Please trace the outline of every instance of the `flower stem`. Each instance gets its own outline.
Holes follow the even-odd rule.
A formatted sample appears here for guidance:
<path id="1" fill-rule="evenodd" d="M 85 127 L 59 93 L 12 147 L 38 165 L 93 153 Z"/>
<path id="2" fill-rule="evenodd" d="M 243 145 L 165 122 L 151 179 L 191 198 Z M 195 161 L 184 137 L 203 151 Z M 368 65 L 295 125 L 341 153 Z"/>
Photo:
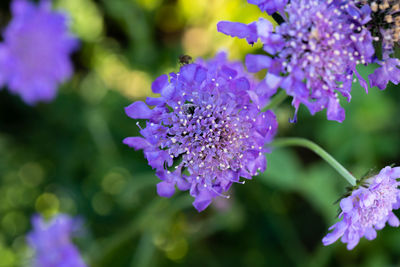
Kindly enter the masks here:
<path id="1" fill-rule="evenodd" d="M 264 112 L 268 110 L 270 110 L 276 107 L 284 101 L 287 97 L 286 91 L 282 90 L 277 94 L 276 94 L 268 104 L 263 108 L 262 112 Z"/>
<path id="2" fill-rule="evenodd" d="M 294 146 L 299 146 L 307 148 L 313 151 L 328 163 L 340 174 L 353 186 L 355 186 L 357 181 L 355 177 L 347 171 L 344 167 L 322 148 L 313 142 L 309 140 L 302 138 L 278 138 L 272 142 L 271 146 L 277 147 Z"/>

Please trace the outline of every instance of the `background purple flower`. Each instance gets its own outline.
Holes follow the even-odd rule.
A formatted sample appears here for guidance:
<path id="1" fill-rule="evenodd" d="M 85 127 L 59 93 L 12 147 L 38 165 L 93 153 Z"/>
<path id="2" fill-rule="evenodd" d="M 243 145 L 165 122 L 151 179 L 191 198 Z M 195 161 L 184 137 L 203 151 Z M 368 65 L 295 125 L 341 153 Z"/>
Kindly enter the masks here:
<path id="1" fill-rule="evenodd" d="M 387 221 L 392 227 L 398 227 L 400 223 L 398 219 L 392 210 L 400 208 L 400 191 L 398 187 L 400 183 L 396 180 L 400 177 L 400 167 L 391 168 L 386 166 L 379 174 L 361 182 L 361 186 L 353 191 L 350 196 L 343 198 L 340 202 L 341 212 L 339 216 L 341 220 L 328 229 L 333 232 L 327 234 L 322 240 L 324 245 L 330 245 L 340 238 L 343 243 L 347 243 L 347 248 L 351 251 L 358 243 L 361 237 L 365 237 L 369 240 L 375 239 L 377 234 L 376 230 L 383 229 Z"/>
<path id="2" fill-rule="evenodd" d="M 275 116 L 272 111 L 261 112 L 259 103 L 265 102 L 265 95 L 258 94 L 259 86 L 249 75 L 245 73 L 241 64 L 228 62 L 224 53 L 220 53 L 213 59 L 183 66 L 178 73 L 170 73 L 170 81 L 167 75 L 163 75 L 156 79 L 152 86 L 153 92 L 162 94 L 159 98 L 147 98 L 146 104 L 140 101 L 135 102 L 125 109 L 128 116 L 134 119 L 146 119 L 146 127 L 140 130 L 142 137 L 129 137 L 125 139 L 124 143 L 136 149 L 142 149 L 149 163 L 156 171 L 157 176 L 162 180 L 157 186 L 157 191 L 160 196 L 169 197 L 174 194 L 176 185 L 180 190 L 190 190 L 190 194 L 195 198 L 193 205 L 199 211 L 204 210 L 216 196 L 222 196 L 234 182 L 240 183 L 240 176 L 249 179 L 266 169 L 265 144 L 271 141 L 277 131 L 277 124 Z M 148 106 L 156 106 L 151 110 Z"/>
<path id="3" fill-rule="evenodd" d="M 387 0 L 383 1 L 369 0 L 352 0 L 356 5 L 362 8 L 366 9 L 368 8 L 371 12 L 371 18 L 366 26 L 371 32 L 372 36 L 376 39 L 377 42 L 381 42 L 382 46 L 382 53 L 384 58 L 393 52 L 394 46 L 400 42 L 400 4 L 398 0 Z"/>
<path id="4" fill-rule="evenodd" d="M 356 5 L 364 9 L 367 9 L 371 11 L 371 18 L 365 26 L 371 33 L 374 38 L 376 45 L 380 47 L 377 51 L 376 59 L 375 62 L 382 66 L 369 76 L 371 86 L 376 86 L 381 90 L 385 89 L 389 81 L 395 84 L 399 84 L 400 63 L 396 60 L 393 59 L 395 46 L 400 44 L 400 2 L 397 0 L 387 0 L 383 1 L 369 0 L 352 0 Z"/>
<path id="5" fill-rule="evenodd" d="M 34 265 L 32 266 L 39 267 L 85 267 L 86 265 L 81 258 L 78 250 L 71 241 L 71 234 L 76 231 L 77 231 L 80 225 L 79 221 L 75 220 L 64 214 L 59 214 L 50 221 L 46 222 L 41 216 L 37 215 L 33 216 L 32 221 L 33 230 L 28 234 L 27 239 L 30 246 L 35 250 Z"/>
<path id="6" fill-rule="evenodd" d="M 55 97 L 58 85 L 70 77 L 73 71 L 70 59 L 70 55 L 77 47 L 78 41 L 69 33 L 67 17 L 64 13 L 51 11 L 51 2 L 47 0 L 43 0 L 37 5 L 26 0 L 13 0 L 11 7 L 13 17 L 3 34 L 4 42 L 0 44 L 0 85 L 6 84 L 11 92 L 19 94 L 26 103 L 30 104 L 34 104 L 39 101 L 50 101 Z"/>
<path id="7" fill-rule="evenodd" d="M 371 61 L 374 51 L 370 34 L 363 26 L 369 19 L 368 10 L 360 9 L 343 1 L 296 0 L 291 2 L 284 8 L 288 18 L 286 22 L 274 28 L 268 20 L 261 18 L 257 21 L 246 25 L 241 23 L 227 22 L 223 21 L 218 23 L 218 30 L 223 33 L 241 38 L 246 38 L 249 43 L 253 44 L 259 39 L 264 45 L 263 49 L 271 56 L 257 55 L 247 55 L 246 64 L 249 71 L 254 72 L 267 68 L 268 72 L 265 81 L 271 90 L 276 90 L 280 87 L 293 97 L 292 105 L 298 110 L 300 103 L 305 104 L 312 114 L 327 108 L 327 116 L 329 120 L 343 121 L 345 117 L 344 110 L 340 105 L 338 93 L 342 95 L 350 102 L 351 97 L 350 92 L 354 74 L 356 74 L 362 86 L 367 90 L 368 85 L 357 72 L 355 68 L 357 64 L 365 64 Z"/>

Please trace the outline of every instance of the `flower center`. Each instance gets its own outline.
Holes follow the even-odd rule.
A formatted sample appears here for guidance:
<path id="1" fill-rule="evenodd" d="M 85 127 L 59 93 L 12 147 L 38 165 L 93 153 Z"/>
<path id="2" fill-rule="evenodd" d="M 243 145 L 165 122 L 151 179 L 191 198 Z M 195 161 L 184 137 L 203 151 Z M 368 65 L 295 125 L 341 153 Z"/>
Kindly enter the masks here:
<path id="1" fill-rule="evenodd" d="M 220 171 L 230 169 L 236 171 L 243 167 L 240 160 L 243 156 L 243 152 L 248 149 L 248 143 L 244 140 L 249 138 L 249 131 L 251 124 L 240 118 L 239 112 L 227 105 L 218 106 L 212 101 L 206 101 L 198 99 L 184 103 L 178 102 L 174 108 L 174 112 L 169 113 L 169 128 L 167 132 L 167 138 L 163 141 L 162 147 L 166 147 L 170 155 L 174 160 L 179 161 L 175 168 L 188 168 L 189 173 L 205 174 L 210 171 Z"/>

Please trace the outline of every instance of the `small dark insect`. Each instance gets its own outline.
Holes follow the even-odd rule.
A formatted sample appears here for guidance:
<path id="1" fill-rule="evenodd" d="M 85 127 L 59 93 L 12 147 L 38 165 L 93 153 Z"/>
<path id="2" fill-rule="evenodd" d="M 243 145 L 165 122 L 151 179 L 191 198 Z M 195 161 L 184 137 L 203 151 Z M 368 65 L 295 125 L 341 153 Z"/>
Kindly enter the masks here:
<path id="1" fill-rule="evenodd" d="M 183 106 L 183 110 L 184 114 L 191 115 L 193 115 L 195 111 L 196 105 L 188 103 L 189 104 L 184 104 Z"/>
<path id="2" fill-rule="evenodd" d="M 192 62 L 192 57 L 188 55 L 183 55 L 179 56 L 179 62 L 181 65 L 185 65 L 190 63 L 191 60 Z"/>

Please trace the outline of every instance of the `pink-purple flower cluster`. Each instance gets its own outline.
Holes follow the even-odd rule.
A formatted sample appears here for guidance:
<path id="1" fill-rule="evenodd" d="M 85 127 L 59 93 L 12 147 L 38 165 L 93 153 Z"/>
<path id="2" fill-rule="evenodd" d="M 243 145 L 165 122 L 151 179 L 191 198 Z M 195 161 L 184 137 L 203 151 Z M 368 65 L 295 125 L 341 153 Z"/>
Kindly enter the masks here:
<path id="1" fill-rule="evenodd" d="M 13 18 L 3 34 L 4 42 L 0 44 L 0 86 L 7 85 L 9 90 L 14 93 L 20 95 L 25 102 L 32 105 L 40 101 L 50 101 L 55 97 L 58 85 L 63 82 L 71 76 L 73 71 L 70 59 L 70 55 L 77 47 L 78 43 L 77 39 L 70 34 L 68 27 L 68 20 L 66 14 L 59 12 L 55 12 L 51 10 L 51 1 L 47 0 L 41 0 L 37 6 L 26 0 L 13 0 L 11 7 Z"/>
<path id="2" fill-rule="evenodd" d="M 351 251 L 359 242 L 360 238 L 365 237 L 369 240 L 375 239 L 377 235 L 376 231 L 385 227 L 386 223 L 394 227 L 398 227 L 400 223 L 393 210 L 400 208 L 400 198 L 399 181 L 396 180 L 400 178 L 400 167 L 391 168 L 386 166 L 380 173 L 361 182 L 361 186 L 353 191 L 350 196 L 343 198 L 340 202 L 341 212 L 339 216 L 341 220 L 328 229 L 333 232 L 327 234 L 323 239 L 323 245 L 330 245 L 340 238 L 343 243 L 347 243 L 347 248 Z"/>
<path id="3" fill-rule="evenodd" d="M 28 234 L 27 239 L 30 246 L 35 252 L 33 263 L 32 263 L 34 267 L 87 267 L 80 255 L 78 250 L 71 240 L 71 235 L 76 231 L 77 231 L 80 225 L 79 221 L 64 214 L 60 214 L 48 221 L 45 221 L 41 216 L 37 215 L 33 216 L 32 221 L 33 230 Z"/>
<path id="4" fill-rule="evenodd" d="M 265 145 L 272 140 L 277 130 L 277 122 L 273 111 L 260 112 L 260 103 L 265 103 L 267 96 L 258 92 L 265 91 L 249 74 L 245 73 L 241 64 L 227 61 L 225 53 L 221 53 L 212 59 L 182 66 L 178 73 L 170 73 L 170 77 L 163 75 L 156 79 L 152 86 L 153 92 L 162 95 L 157 98 L 147 98 L 146 103 L 139 101 L 133 103 L 125 109 L 128 116 L 134 119 L 146 119 L 146 126 L 139 131 L 143 137 L 129 137 L 125 139 L 124 143 L 136 149 L 142 149 L 151 167 L 155 169 L 158 177 L 162 180 L 157 186 L 157 191 L 160 196 L 170 197 L 174 194 L 176 185 L 180 190 L 190 190 L 190 194 L 195 198 L 193 205 L 198 211 L 202 211 L 211 203 L 213 198 L 220 196 L 229 189 L 232 183 L 240 183 L 240 176 L 249 179 L 266 169 Z M 155 106 L 151 110 L 148 106 Z"/>
<path id="5" fill-rule="evenodd" d="M 327 116 L 329 120 L 343 121 L 345 117 L 344 110 L 339 103 L 339 93 L 349 101 L 351 97 L 350 93 L 354 74 L 357 76 L 364 88 L 368 89 L 367 83 L 356 71 L 356 64 L 366 64 L 371 62 L 374 51 L 371 34 L 364 26 L 369 20 L 369 11 L 365 9 L 360 9 L 346 1 L 304 0 L 294 0 L 285 6 L 285 20 L 281 25 L 274 27 L 268 20 L 261 18 L 257 21 L 249 24 L 236 23 L 223 21 L 218 23 L 218 30 L 228 35 L 246 39 L 252 44 L 260 40 L 267 55 L 247 55 L 246 64 L 249 71 L 254 72 L 267 68 L 268 72 L 265 78 L 265 82 L 272 91 L 280 87 L 286 90 L 287 94 L 293 96 L 293 104 L 297 113 L 300 103 L 306 105 L 312 114 L 327 108 Z M 271 3 L 275 1 L 265 1 Z"/>

